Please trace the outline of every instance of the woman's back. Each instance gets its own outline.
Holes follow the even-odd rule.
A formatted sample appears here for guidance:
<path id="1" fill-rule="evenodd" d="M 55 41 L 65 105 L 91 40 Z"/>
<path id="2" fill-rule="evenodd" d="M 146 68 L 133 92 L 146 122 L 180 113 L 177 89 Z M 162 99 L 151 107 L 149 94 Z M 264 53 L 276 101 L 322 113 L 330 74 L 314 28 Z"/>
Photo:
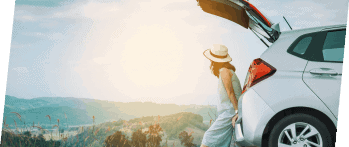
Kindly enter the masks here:
<path id="1" fill-rule="evenodd" d="M 233 105 L 230 100 L 226 90 L 223 82 L 221 76 L 219 76 L 219 80 L 218 87 L 219 97 L 218 101 L 219 101 L 218 105 L 217 110 L 219 114 L 226 110 L 231 111 L 234 113 L 234 109 Z M 239 100 L 239 98 L 241 94 L 242 91 L 240 82 L 234 71 L 230 69 L 233 75 L 231 79 L 236 99 Z M 220 69 L 220 74 L 222 70 L 223 69 Z"/>

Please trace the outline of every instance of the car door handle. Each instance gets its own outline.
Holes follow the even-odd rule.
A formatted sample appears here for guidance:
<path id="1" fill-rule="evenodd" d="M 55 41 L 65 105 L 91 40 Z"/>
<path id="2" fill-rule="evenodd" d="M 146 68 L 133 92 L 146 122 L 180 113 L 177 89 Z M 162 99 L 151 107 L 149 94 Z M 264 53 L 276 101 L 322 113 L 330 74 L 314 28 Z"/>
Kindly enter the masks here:
<path id="1" fill-rule="evenodd" d="M 338 75 L 338 74 L 339 73 L 334 70 L 330 68 L 315 68 L 317 69 L 313 69 L 309 71 L 311 74 L 318 75 L 329 75 L 333 76 Z"/>

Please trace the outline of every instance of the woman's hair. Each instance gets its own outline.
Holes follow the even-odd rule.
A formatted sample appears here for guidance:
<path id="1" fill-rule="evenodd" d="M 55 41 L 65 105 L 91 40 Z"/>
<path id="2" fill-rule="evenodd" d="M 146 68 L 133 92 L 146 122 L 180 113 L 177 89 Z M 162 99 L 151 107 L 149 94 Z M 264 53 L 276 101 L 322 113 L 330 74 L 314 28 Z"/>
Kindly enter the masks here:
<path id="1" fill-rule="evenodd" d="M 224 67 L 228 69 L 232 69 L 235 73 L 236 69 L 233 65 L 228 62 L 222 62 L 224 63 L 211 61 L 211 63 L 210 68 L 213 74 L 218 78 L 219 78 L 219 70 Z"/>

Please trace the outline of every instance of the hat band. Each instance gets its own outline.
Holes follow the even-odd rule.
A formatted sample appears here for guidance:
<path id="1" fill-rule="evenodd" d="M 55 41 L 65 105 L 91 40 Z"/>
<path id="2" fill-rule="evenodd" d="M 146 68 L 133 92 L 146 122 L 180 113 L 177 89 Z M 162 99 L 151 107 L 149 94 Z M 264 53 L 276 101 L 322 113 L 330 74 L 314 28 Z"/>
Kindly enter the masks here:
<path id="1" fill-rule="evenodd" d="M 217 58 L 221 58 L 222 59 L 227 57 L 229 55 L 221 56 L 213 54 L 210 50 L 210 54 L 214 57 Z"/>

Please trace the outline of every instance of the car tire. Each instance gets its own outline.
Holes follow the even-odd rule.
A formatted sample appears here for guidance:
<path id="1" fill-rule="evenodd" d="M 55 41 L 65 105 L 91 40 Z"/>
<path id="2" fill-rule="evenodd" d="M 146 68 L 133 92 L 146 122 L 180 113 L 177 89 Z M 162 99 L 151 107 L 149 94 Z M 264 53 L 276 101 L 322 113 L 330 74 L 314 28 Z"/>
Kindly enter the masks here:
<path id="1" fill-rule="evenodd" d="M 289 147 L 298 146 L 309 147 L 313 146 L 310 144 L 314 143 L 319 145 L 323 147 L 334 147 L 334 144 L 331 138 L 331 136 L 325 124 L 315 117 L 311 116 L 311 115 L 299 113 L 300 114 L 293 114 L 285 117 L 278 122 L 276 124 L 271 131 L 268 142 L 268 147 L 282 147 L 284 143 L 286 147 L 288 144 Z M 296 139 L 293 138 L 293 134 L 295 134 L 291 132 L 295 132 Z M 316 135 L 310 135 L 314 133 Z"/>

